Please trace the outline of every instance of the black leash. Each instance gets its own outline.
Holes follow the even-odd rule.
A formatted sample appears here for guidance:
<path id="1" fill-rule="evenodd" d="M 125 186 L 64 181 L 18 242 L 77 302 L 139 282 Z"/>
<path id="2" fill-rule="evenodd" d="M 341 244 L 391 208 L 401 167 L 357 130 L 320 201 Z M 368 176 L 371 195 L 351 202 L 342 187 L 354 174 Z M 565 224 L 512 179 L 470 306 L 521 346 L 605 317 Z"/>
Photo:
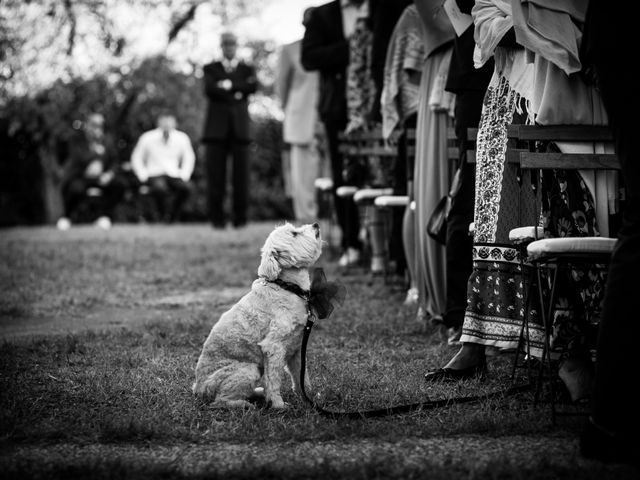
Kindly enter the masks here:
<path id="1" fill-rule="evenodd" d="M 342 304 L 346 294 L 346 288 L 338 282 L 328 282 L 321 267 L 314 270 L 310 290 L 303 290 L 298 285 L 278 279 L 271 282 L 297 295 L 307 303 L 308 315 L 303 335 L 301 350 L 300 386 L 303 398 L 308 403 L 319 413 L 330 418 L 344 418 L 357 419 L 386 416 L 420 410 L 429 410 L 446 407 L 451 405 L 478 402 L 496 397 L 501 397 L 519 393 L 532 389 L 532 384 L 515 386 L 502 390 L 491 392 L 481 395 L 432 400 L 371 410 L 347 411 L 332 411 L 324 409 L 309 398 L 305 389 L 306 353 L 309 337 L 316 318 L 324 319 L 329 317 L 336 305 Z"/>
<path id="2" fill-rule="evenodd" d="M 532 388 L 532 384 L 525 384 L 476 396 L 456 397 L 446 399 L 432 400 L 410 404 L 377 409 L 356 411 L 333 411 L 327 410 L 317 404 L 309 398 L 305 390 L 306 352 L 308 342 L 312 328 L 315 322 L 315 314 L 310 311 L 304 331 L 301 349 L 301 359 L 300 382 L 301 390 L 304 400 L 312 406 L 318 413 L 331 418 L 342 418 L 357 419 L 379 417 L 405 413 L 420 410 L 431 410 L 446 407 L 451 405 L 478 402 L 492 398 L 506 396 L 524 392 Z"/>

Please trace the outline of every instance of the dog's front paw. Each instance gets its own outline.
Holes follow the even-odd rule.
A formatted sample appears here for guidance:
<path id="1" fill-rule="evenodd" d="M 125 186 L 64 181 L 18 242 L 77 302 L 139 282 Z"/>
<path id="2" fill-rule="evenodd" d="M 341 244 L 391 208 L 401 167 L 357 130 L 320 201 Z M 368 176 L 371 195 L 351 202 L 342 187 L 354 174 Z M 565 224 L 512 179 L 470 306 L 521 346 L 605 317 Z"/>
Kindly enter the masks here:
<path id="1" fill-rule="evenodd" d="M 274 409 L 279 410 L 283 410 L 289 407 L 289 404 L 285 402 L 281 399 L 273 399 L 267 402 L 268 407 Z"/>

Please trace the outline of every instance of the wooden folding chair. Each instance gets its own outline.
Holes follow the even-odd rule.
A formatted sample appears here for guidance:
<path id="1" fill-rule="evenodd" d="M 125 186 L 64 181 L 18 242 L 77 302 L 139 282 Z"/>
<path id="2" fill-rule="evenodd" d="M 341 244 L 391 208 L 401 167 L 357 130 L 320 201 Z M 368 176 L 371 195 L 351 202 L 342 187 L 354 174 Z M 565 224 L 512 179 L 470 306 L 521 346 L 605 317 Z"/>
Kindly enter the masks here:
<path id="1" fill-rule="evenodd" d="M 553 365 L 551 341 L 559 272 L 587 266 L 606 270 L 616 238 L 589 237 L 541 238 L 542 228 L 532 226 L 511 231 L 510 238 L 526 247 L 526 260 L 535 270 L 535 276 L 530 283 L 527 292 L 528 297 L 525 303 L 531 305 L 530 293 L 535 293 L 539 304 L 539 312 L 544 330 L 544 342 L 534 397 L 534 404 L 540 402 L 544 378 L 549 380 L 550 391 L 548 396 L 554 424 L 558 415 L 584 414 L 584 411 L 567 410 L 557 411 L 558 393 L 555 387 L 559 374 Z M 508 161 L 518 161 L 521 169 L 539 173 L 542 169 L 589 170 L 619 170 L 619 161 L 614 153 L 568 153 L 539 151 L 539 142 L 584 142 L 598 144 L 613 140 L 607 126 L 571 125 L 538 126 L 534 125 L 510 125 L 508 135 L 511 142 L 507 154 Z M 528 313 L 521 331 L 521 340 L 514 362 L 514 373 L 519 354 L 523 353 L 522 344 L 528 345 Z M 591 311 L 585 306 L 586 321 L 593 326 L 598 323 L 598 311 Z M 545 272 L 549 280 L 543 278 Z"/>

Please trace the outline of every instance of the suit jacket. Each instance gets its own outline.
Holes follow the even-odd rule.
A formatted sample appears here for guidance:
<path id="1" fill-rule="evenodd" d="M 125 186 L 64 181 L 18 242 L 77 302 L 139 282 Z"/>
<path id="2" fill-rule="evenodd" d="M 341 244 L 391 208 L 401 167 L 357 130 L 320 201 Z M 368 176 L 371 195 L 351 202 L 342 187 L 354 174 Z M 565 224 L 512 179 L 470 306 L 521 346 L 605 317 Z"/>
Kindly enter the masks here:
<path id="1" fill-rule="evenodd" d="M 202 142 L 209 142 L 223 140 L 229 138 L 242 141 L 249 141 L 251 137 L 250 119 L 248 109 L 248 96 L 257 90 L 257 81 L 255 69 L 251 66 L 240 61 L 234 70 L 227 72 L 221 61 L 215 61 L 203 67 L 204 81 L 204 91 L 209 101 L 202 137 Z M 216 85 L 219 81 L 229 79 L 232 83 L 231 90 L 226 90 Z"/>
<path id="2" fill-rule="evenodd" d="M 284 110 L 283 135 L 284 142 L 298 144 L 310 144 L 314 138 L 318 117 L 317 106 L 319 94 L 319 76 L 317 72 L 310 72 L 303 69 L 300 60 L 301 40 L 282 46 L 278 60 L 276 81 L 275 88 Z"/>
<path id="3" fill-rule="evenodd" d="M 301 48 L 301 63 L 306 70 L 320 72 L 320 95 L 318 109 L 324 123 L 332 123 L 335 128 L 342 129 L 346 126 L 347 118 L 346 91 L 346 71 L 349 60 L 349 46 L 344 34 L 340 0 L 335 0 L 314 8 L 306 26 Z"/>

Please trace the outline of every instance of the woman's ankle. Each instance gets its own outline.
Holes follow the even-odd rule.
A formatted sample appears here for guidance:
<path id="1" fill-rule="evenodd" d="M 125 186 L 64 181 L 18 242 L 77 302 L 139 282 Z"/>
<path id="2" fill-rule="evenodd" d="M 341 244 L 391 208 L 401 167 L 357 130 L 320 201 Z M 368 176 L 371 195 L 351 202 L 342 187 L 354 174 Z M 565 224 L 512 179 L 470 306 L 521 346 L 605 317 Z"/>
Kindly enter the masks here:
<path id="1" fill-rule="evenodd" d="M 466 369 L 486 362 L 485 349 L 484 345 L 469 342 L 465 342 L 460 349 L 448 363 L 444 368 L 461 369 Z"/>

